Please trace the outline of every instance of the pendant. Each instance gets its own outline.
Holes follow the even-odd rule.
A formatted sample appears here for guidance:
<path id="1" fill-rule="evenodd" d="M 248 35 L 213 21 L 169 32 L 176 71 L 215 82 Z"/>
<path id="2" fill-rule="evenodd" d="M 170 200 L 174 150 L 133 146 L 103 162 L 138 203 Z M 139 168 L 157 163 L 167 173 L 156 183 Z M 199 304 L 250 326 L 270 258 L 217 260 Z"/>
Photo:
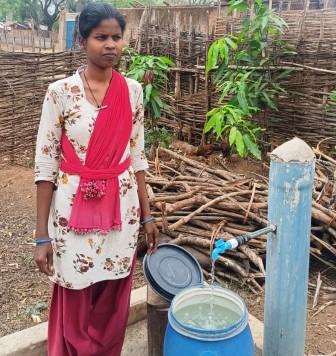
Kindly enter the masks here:
<path id="1" fill-rule="evenodd" d="M 103 105 L 105 106 L 98 106 L 96 109 L 96 111 L 99 111 L 107 108 L 109 106 Z"/>

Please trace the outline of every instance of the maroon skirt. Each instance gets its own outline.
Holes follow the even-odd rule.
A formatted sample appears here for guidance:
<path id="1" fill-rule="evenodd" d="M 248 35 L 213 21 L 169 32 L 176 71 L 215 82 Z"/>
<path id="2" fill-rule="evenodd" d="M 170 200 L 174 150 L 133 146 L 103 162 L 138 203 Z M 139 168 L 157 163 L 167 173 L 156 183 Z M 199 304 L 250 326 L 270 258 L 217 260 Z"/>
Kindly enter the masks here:
<path id="1" fill-rule="evenodd" d="M 131 273 L 128 277 L 121 279 L 98 282 L 87 288 L 80 290 L 75 290 L 64 288 L 54 283 L 49 314 L 48 339 L 48 356 L 120 356 L 124 340 L 127 324 L 129 310 L 132 281 L 132 274 L 135 263 L 133 263 Z"/>

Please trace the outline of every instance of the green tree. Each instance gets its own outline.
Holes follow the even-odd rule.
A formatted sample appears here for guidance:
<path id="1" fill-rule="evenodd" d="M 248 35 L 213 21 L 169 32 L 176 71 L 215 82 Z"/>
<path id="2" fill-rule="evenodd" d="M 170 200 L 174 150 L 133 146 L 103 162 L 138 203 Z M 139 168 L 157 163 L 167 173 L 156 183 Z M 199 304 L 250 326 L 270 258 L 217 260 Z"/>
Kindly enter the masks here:
<path id="1" fill-rule="evenodd" d="M 66 0 L 40 0 L 37 2 L 39 2 L 40 9 L 42 16 L 42 24 L 46 25 L 47 26 L 49 31 L 51 31 L 53 27 L 53 26 L 58 20 L 61 10 L 66 4 Z M 37 1 L 35 0 L 30 0 L 30 2 L 36 3 Z"/>
<path id="2" fill-rule="evenodd" d="M 23 21 L 25 15 L 23 12 L 23 1 L 21 0 L 14 0 L 10 1 L 6 0 L 0 0 L 0 20 L 4 22 L 7 18 L 11 18 L 14 20 Z"/>
<path id="3" fill-rule="evenodd" d="M 288 75 L 291 71 L 275 70 L 280 58 L 294 53 L 289 50 L 285 41 L 281 39 L 281 34 L 287 25 L 283 20 L 264 4 L 262 0 L 252 0 L 252 4 L 245 0 L 229 0 L 229 10 L 243 13 L 250 9 L 250 17 L 245 17 L 241 25 L 240 32 L 234 35 L 228 35 L 215 41 L 209 48 L 206 72 L 214 70 L 214 79 L 219 97 L 218 107 L 207 113 L 208 120 L 205 126 L 205 132 L 212 131 L 217 139 L 227 138 L 229 144 L 243 157 L 249 153 L 259 159 L 261 155 L 257 144 L 257 140 L 262 132 L 261 128 L 255 126 L 251 119 L 253 115 L 265 109 L 277 110 L 275 100 L 279 93 L 285 91 L 280 85 L 280 80 Z"/>
<path id="4" fill-rule="evenodd" d="M 72 6 L 78 1 L 70 0 L 10 0 L 12 1 L 4 0 L 0 0 L 0 19 L 4 20 L 8 17 L 12 17 L 13 20 L 19 21 L 23 21 L 28 19 L 32 19 L 37 28 L 40 24 L 47 26 L 49 31 L 51 31 L 55 23 L 57 22 L 62 8 L 67 5 L 68 1 Z"/>

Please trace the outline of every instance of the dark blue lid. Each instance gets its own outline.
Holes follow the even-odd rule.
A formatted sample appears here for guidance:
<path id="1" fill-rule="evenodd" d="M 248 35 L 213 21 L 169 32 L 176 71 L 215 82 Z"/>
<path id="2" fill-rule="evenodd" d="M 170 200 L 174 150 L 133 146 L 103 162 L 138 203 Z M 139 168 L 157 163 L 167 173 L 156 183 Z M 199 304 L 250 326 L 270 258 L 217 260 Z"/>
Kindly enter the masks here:
<path id="1" fill-rule="evenodd" d="M 187 251 L 183 248 L 177 245 L 169 244 L 164 243 L 158 246 L 157 252 L 150 255 L 146 255 L 143 261 L 143 268 L 145 276 L 148 282 L 155 291 L 166 300 L 171 301 L 174 297 L 177 294 L 184 289 L 203 283 L 203 275 L 202 270 L 197 260 Z"/>

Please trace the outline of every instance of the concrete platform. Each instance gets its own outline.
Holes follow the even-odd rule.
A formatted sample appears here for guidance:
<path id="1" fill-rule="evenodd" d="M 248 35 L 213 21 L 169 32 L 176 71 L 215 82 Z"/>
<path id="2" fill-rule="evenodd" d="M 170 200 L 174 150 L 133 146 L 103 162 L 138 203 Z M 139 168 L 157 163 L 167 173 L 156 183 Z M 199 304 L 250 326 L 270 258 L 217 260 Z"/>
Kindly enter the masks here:
<path id="1" fill-rule="evenodd" d="M 128 327 L 127 331 L 124 345 L 121 356 L 148 356 L 147 337 L 147 324 L 146 320 L 144 320 L 139 322 Z"/>
<path id="2" fill-rule="evenodd" d="M 122 352 L 121 356 L 148 356 L 147 339 L 147 324 L 146 320 L 144 320 L 130 326 L 127 330 L 125 342 Z M 253 334 L 255 345 L 256 356 L 262 356 L 262 330 L 263 324 L 258 320 L 253 317 L 250 317 L 250 324 Z"/>
<path id="3" fill-rule="evenodd" d="M 128 322 L 128 326 L 122 356 L 148 356 L 147 345 L 147 323 L 146 319 L 147 311 L 147 286 L 139 289 L 132 291 L 130 315 Z M 46 356 L 47 327 L 47 323 L 42 323 L 33 327 L 0 338 L 0 356 Z M 261 356 L 261 352 L 263 343 L 263 323 L 257 319 L 250 315 L 249 322 L 255 344 L 256 356 Z"/>
<path id="4" fill-rule="evenodd" d="M 33 327 L 10 334 L 0 338 L 0 356 L 46 356 L 46 347 L 48 323 L 44 322 Z M 131 298 L 131 302 L 128 323 L 129 326 L 140 321 L 145 319 L 147 314 L 147 306 L 146 302 L 147 298 L 147 288 L 146 286 L 132 291 Z M 133 331 L 132 335 L 134 335 Z"/>

